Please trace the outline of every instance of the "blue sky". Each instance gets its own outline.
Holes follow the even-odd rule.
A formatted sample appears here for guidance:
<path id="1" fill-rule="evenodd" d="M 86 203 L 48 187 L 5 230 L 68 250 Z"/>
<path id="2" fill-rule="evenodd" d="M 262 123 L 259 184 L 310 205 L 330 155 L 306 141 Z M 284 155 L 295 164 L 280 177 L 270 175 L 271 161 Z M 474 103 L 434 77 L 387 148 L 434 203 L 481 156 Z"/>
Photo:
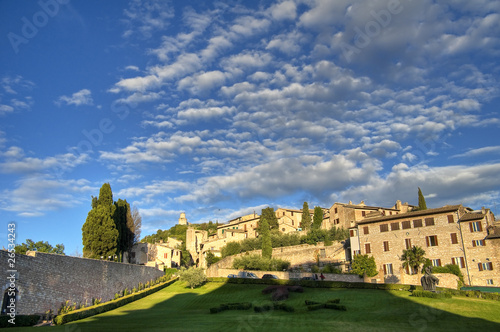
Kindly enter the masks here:
<path id="1" fill-rule="evenodd" d="M 396 200 L 417 204 L 417 187 L 422 187 L 429 207 L 461 203 L 472 208 L 489 207 L 496 213 L 500 189 L 499 99 L 500 93 L 500 5 L 498 1 L 349 1 L 307 0 L 285 1 L 162 1 L 0 0 L 0 247 L 7 244 L 7 222 L 16 221 L 18 242 L 24 242 L 27 238 L 65 244 L 67 254 L 81 253 L 81 229 L 90 208 L 91 195 L 97 195 L 102 183 L 110 182 L 115 199 L 124 198 L 139 209 L 143 219 L 143 236 L 173 226 L 184 210 L 189 222 L 223 221 L 270 206 L 301 209 L 303 201 L 329 208 L 334 202 L 363 201 L 371 205 L 393 206 Z"/>

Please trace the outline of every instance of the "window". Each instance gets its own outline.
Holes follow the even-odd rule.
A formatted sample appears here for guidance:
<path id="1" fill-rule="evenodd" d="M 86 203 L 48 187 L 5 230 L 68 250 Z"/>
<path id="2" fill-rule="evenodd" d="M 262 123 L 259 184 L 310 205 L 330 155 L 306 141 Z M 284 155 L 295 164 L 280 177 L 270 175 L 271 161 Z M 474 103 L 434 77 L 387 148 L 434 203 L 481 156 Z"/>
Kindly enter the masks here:
<path id="1" fill-rule="evenodd" d="M 369 234 L 369 230 L 368 226 L 364 226 L 363 229 L 363 231 L 365 235 Z"/>
<path id="2" fill-rule="evenodd" d="M 395 223 L 391 223 L 391 231 L 398 230 L 400 229 L 399 224 L 399 222 L 393 222 Z"/>
<path id="3" fill-rule="evenodd" d="M 371 247 L 370 243 L 366 243 L 365 246 L 365 253 L 367 254 L 371 253 Z"/>
<path id="4" fill-rule="evenodd" d="M 487 285 L 493 285 L 494 283 L 493 284 L 493 279 L 488 279 L 487 281 Z"/>
<path id="5" fill-rule="evenodd" d="M 366 213 L 365 211 L 362 211 L 362 216 L 365 217 Z"/>
<path id="6" fill-rule="evenodd" d="M 454 223 L 454 219 L 453 215 L 447 215 L 448 221 L 448 223 Z"/>
<path id="7" fill-rule="evenodd" d="M 389 241 L 384 241 L 383 244 L 384 250 L 385 252 L 389 251 Z"/>
<path id="8" fill-rule="evenodd" d="M 420 219 L 416 219 L 418 220 L 413 220 L 413 227 L 415 228 L 422 227 L 422 220 Z"/>
<path id="9" fill-rule="evenodd" d="M 432 217 L 430 218 L 425 218 L 425 226 L 431 226 L 435 225 L 434 220 L 434 218 Z"/>
<path id="10" fill-rule="evenodd" d="M 452 233 L 450 234 L 451 238 L 451 243 L 453 244 L 457 244 L 458 242 L 457 234 L 456 233 Z"/>
<path id="11" fill-rule="evenodd" d="M 465 268 L 465 262 L 464 257 L 455 257 L 453 258 L 452 259 L 452 263 L 453 265 L 457 265 L 461 268 Z"/>
<path id="12" fill-rule="evenodd" d="M 359 255 L 360 254 L 360 250 L 354 250 L 354 255 Z"/>
<path id="13" fill-rule="evenodd" d="M 336 207 L 334 210 L 335 215 L 336 214 L 338 213 L 338 209 Z"/>
<path id="14" fill-rule="evenodd" d="M 285 228 L 282 228 L 282 232 L 285 232 Z"/>
<path id="15" fill-rule="evenodd" d="M 411 240 L 412 239 L 405 239 L 405 243 L 406 249 L 410 249 L 412 247 Z"/>
<path id="16" fill-rule="evenodd" d="M 438 267 L 441 266 L 441 260 L 439 259 L 433 259 L 432 262 L 432 266 Z"/>
<path id="17" fill-rule="evenodd" d="M 355 229 L 351 229 L 350 232 L 350 237 L 354 237 L 358 234 L 357 233 Z"/>
<path id="18" fill-rule="evenodd" d="M 385 264 L 383 265 L 384 269 L 384 274 L 387 275 L 392 275 L 393 273 L 393 271 L 392 264 Z"/>
<path id="19" fill-rule="evenodd" d="M 487 262 L 485 263 L 478 263 L 479 271 L 488 270 L 493 270 L 493 264 L 491 262 Z"/>
<path id="20" fill-rule="evenodd" d="M 388 225 L 389 224 L 383 224 L 381 225 L 380 226 L 380 232 L 387 232 L 389 230 Z"/>
<path id="21" fill-rule="evenodd" d="M 411 223 L 408 219 L 408 221 L 403 221 L 402 224 L 402 229 L 410 229 L 411 227 Z"/>
<path id="22" fill-rule="evenodd" d="M 426 242 L 428 247 L 433 246 L 438 246 L 438 243 L 437 236 L 435 235 L 431 236 L 427 236 L 426 238 Z"/>
<path id="23" fill-rule="evenodd" d="M 472 243 L 473 247 L 481 246 L 485 246 L 485 241 L 483 240 L 473 240 Z"/>
<path id="24" fill-rule="evenodd" d="M 473 232 L 481 232 L 482 230 L 481 222 L 479 221 L 475 222 L 471 222 L 470 225 L 470 231 Z"/>
<path id="25" fill-rule="evenodd" d="M 164 258 L 167 259 L 168 259 L 168 253 L 164 253 Z"/>

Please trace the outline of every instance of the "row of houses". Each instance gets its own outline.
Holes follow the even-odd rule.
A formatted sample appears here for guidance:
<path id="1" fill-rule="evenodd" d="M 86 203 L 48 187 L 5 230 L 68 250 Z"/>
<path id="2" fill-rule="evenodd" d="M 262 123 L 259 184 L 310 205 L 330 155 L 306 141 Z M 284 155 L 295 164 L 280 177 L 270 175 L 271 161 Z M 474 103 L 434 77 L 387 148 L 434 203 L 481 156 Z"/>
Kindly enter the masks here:
<path id="1" fill-rule="evenodd" d="M 350 249 L 346 251 L 344 260 L 349 261 L 357 254 L 367 254 L 374 257 L 380 274 L 385 282 L 397 282 L 403 280 L 417 272 L 402 268 L 401 256 L 404 250 L 416 246 L 423 248 L 434 266 L 443 266 L 449 264 L 458 265 L 464 275 L 466 284 L 476 286 L 500 286 L 500 226 L 490 209 L 473 210 L 462 205 L 453 205 L 419 211 L 416 207 L 398 200 L 393 207 L 368 206 L 363 201 L 358 204 L 348 203 L 335 203 L 329 208 L 323 208 L 324 219 L 322 225 L 323 230 L 338 227 L 349 229 L 350 239 Z M 206 267 L 206 256 L 209 251 L 216 256 L 221 256 L 221 250 L 228 242 L 237 242 L 258 236 L 257 228 L 260 217 L 256 212 L 230 220 L 226 224 L 219 225 L 215 234 L 188 226 L 186 237 L 186 248 L 198 266 Z M 159 267 L 174 267 L 180 265 L 180 241 L 169 239 L 169 243 L 147 244 L 140 244 L 133 250 L 130 262 L 153 265 Z M 279 208 L 275 211 L 278 220 L 279 230 L 283 233 L 301 232 L 302 210 Z M 179 224 L 189 225 L 184 213 L 179 217 Z M 311 218 L 314 210 L 309 210 Z"/>

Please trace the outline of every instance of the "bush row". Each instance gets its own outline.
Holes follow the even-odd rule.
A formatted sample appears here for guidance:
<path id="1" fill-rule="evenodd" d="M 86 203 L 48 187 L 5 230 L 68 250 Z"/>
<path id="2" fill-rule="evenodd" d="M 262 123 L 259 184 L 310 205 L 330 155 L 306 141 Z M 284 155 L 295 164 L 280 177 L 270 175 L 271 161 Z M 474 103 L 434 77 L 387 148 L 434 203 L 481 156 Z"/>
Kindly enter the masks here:
<path id="1" fill-rule="evenodd" d="M 242 303 L 228 303 L 222 304 L 218 307 L 216 307 L 210 308 L 210 313 L 214 314 L 215 313 L 219 313 L 228 310 L 247 310 L 251 308 L 252 304 L 248 302 L 244 302 Z"/>
<path id="2" fill-rule="evenodd" d="M 270 311 L 271 309 L 276 310 L 282 310 L 288 312 L 293 312 L 295 311 L 294 307 L 288 305 L 284 303 L 274 303 L 271 305 L 255 306 L 254 309 L 254 311 L 259 313 L 262 312 Z"/>
<path id="3" fill-rule="evenodd" d="M 36 325 L 39 321 L 41 316 L 37 315 L 16 315 L 15 318 L 15 324 L 12 324 L 8 322 L 11 318 L 12 317 L 6 315 L 2 315 L 1 317 L 0 315 L 0 328 L 13 327 L 31 326 Z"/>
<path id="4" fill-rule="evenodd" d="M 412 292 L 412 296 L 417 297 L 437 298 L 451 298 L 452 296 L 451 294 L 445 291 L 446 292 L 435 293 L 437 292 L 415 290 L 413 291 Z"/>
<path id="5" fill-rule="evenodd" d="M 466 297 L 477 298 L 492 300 L 500 301 L 500 294 L 498 293 L 493 293 L 477 291 L 467 290 L 468 291 L 462 290 L 446 289 L 446 292 L 454 296 Z"/>
<path id="6" fill-rule="evenodd" d="M 309 311 L 312 311 L 322 309 L 330 309 L 342 311 L 346 311 L 348 309 L 343 305 L 341 305 L 333 303 L 317 303 L 319 304 L 308 305 L 307 307 Z"/>
<path id="7" fill-rule="evenodd" d="M 147 296 L 168 286 L 179 278 L 175 278 L 160 284 L 156 286 L 151 287 L 142 291 L 125 296 L 111 301 L 99 304 L 94 306 L 72 311 L 68 313 L 56 316 L 54 319 L 54 324 L 59 325 L 93 316 L 111 310 L 115 309 L 129 303 Z"/>
<path id="8" fill-rule="evenodd" d="M 236 269 L 252 270 L 267 271 L 280 271 L 287 270 L 290 266 L 290 262 L 284 260 L 273 258 L 265 258 L 259 255 L 245 255 L 240 257 L 235 258 L 233 262 L 233 268 Z"/>
<path id="9" fill-rule="evenodd" d="M 366 289 L 395 290 L 402 290 L 407 291 L 418 290 L 422 290 L 421 286 L 398 284 L 380 284 L 356 282 L 323 281 L 307 280 L 298 280 L 276 279 L 257 279 L 235 278 L 226 278 L 221 277 L 217 278 L 208 278 L 208 281 L 239 284 L 260 284 L 277 285 L 300 286 L 312 288 L 343 288 Z"/>

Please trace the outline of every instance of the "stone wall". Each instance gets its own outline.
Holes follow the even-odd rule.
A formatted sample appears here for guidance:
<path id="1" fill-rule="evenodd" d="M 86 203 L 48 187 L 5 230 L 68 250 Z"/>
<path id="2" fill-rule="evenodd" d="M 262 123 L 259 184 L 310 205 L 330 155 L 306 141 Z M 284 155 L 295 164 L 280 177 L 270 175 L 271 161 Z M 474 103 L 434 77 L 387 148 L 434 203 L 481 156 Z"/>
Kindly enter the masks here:
<path id="1" fill-rule="evenodd" d="M 160 277 L 165 273 L 152 267 L 81 258 L 36 252 L 28 252 L 28 255 L 15 255 L 16 285 L 18 294 L 16 310 L 18 314 L 24 314 L 43 313 L 50 309 L 57 312 L 63 302 L 67 300 L 78 303 L 91 303 L 92 298 L 101 298 L 103 302 L 113 299 L 115 294 L 127 288 L 131 290 L 141 284 Z M 10 274 L 7 268 L 8 252 L 0 249 L 0 258 L 1 266 L 0 277 L 2 290 L 0 299 L 3 303 L 4 294 L 9 285 L 7 278 Z"/>
<path id="2" fill-rule="evenodd" d="M 304 277 L 312 277 L 312 272 L 303 272 L 263 271 L 250 271 L 257 275 L 260 279 L 265 274 L 272 274 L 277 276 L 281 279 L 300 279 Z M 363 278 L 359 277 L 358 275 L 352 274 L 328 274 L 324 274 L 326 281 L 354 282 L 364 282 Z M 230 274 L 234 274 L 236 275 L 243 270 L 233 269 L 221 269 L 214 270 L 216 269 L 207 270 L 207 277 L 226 277 Z M 320 276 L 319 272 L 317 275 Z"/>

